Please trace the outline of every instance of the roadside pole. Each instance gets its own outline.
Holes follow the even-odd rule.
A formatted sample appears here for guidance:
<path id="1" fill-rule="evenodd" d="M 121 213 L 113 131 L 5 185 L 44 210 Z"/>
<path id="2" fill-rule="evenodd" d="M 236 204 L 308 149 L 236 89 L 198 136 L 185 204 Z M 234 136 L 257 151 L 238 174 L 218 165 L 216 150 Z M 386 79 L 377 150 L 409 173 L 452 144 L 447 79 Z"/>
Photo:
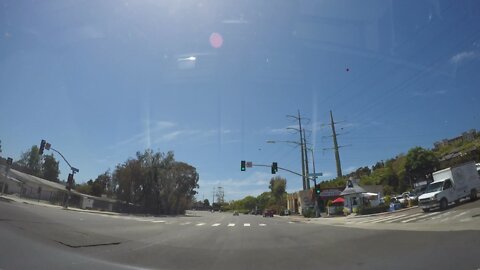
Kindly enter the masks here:
<path id="1" fill-rule="evenodd" d="M 5 175 L 2 187 L 1 193 L 4 194 L 5 192 L 5 187 L 7 183 L 9 174 L 10 168 L 13 162 L 13 159 L 9 157 L 8 159 L 7 157 L 7 163 L 5 169 Z"/>

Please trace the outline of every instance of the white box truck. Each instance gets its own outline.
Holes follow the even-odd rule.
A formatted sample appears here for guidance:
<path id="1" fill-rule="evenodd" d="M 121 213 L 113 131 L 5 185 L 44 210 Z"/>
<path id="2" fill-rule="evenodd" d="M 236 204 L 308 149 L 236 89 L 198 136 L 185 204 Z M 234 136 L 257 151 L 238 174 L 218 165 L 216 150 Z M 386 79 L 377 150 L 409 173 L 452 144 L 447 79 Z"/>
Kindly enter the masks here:
<path id="1" fill-rule="evenodd" d="M 425 193 L 419 196 L 419 205 L 424 212 L 429 212 L 430 209 L 439 207 L 442 210 L 446 209 L 451 202 L 459 203 L 462 198 L 469 198 L 473 201 L 477 199 L 477 192 L 480 191 L 480 179 L 476 164 L 473 161 L 432 173 L 434 181 L 428 185 Z"/>

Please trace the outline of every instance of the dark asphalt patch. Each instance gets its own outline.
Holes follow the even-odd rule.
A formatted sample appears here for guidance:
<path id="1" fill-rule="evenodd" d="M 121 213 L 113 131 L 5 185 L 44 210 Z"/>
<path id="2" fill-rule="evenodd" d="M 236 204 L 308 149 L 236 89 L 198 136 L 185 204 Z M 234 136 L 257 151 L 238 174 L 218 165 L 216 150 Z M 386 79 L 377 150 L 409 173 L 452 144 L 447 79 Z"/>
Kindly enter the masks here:
<path id="1" fill-rule="evenodd" d="M 118 245 L 122 242 L 116 242 L 104 243 L 92 244 L 78 245 L 74 245 L 62 242 L 63 241 L 55 241 L 57 242 L 68 247 L 73 248 L 91 247 L 106 246 L 114 245 Z"/>

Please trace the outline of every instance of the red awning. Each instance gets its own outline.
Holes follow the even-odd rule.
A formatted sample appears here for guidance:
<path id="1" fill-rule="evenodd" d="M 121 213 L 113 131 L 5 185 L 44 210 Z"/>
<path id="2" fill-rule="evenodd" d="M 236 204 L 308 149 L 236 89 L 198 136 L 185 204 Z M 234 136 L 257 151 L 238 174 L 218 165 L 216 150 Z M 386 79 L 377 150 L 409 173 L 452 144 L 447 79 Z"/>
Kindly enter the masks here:
<path id="1" fill-rule="evenodd" d="M 344 203 L 345 200 L 341 197 L 338 198 L 331 202 L 334 203 Z"/>

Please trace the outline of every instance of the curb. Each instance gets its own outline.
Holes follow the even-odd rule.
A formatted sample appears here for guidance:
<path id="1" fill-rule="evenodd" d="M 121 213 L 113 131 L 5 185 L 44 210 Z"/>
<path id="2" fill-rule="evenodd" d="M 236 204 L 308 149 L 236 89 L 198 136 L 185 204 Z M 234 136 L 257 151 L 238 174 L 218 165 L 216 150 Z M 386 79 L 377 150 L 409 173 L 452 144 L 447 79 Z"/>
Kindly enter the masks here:
<path id="1" fill-rule="evenodd" d="M 76 208 L 72 208 L 68 207 L 70 208 L 62 208 L 63 210 L 72 211 L 88 213 L 96 214 L 100 214 L 107 215 L 116 216 L 120 215 L 119 213 L 109 212 L 97 211 L 93 210 L 85 210 Z"/>

